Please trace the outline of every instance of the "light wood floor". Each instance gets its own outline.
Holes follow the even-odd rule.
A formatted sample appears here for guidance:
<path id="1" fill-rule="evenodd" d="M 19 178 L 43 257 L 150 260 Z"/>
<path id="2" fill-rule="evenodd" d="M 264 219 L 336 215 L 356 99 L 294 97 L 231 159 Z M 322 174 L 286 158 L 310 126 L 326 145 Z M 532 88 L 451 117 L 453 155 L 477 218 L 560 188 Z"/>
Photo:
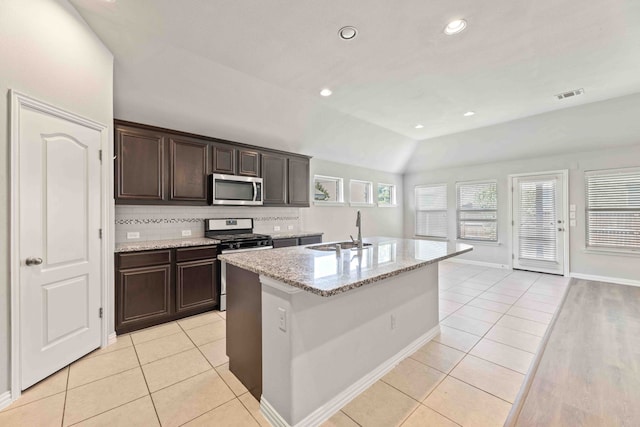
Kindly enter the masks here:
<path id="1" fill-rule="evenodd" d="M 571 283 L 565 302 L 561 308 L 527 395 L 516 423 L 517 426 L 640 426 L 640 288 L 589 281 L 577 280 Z"/>

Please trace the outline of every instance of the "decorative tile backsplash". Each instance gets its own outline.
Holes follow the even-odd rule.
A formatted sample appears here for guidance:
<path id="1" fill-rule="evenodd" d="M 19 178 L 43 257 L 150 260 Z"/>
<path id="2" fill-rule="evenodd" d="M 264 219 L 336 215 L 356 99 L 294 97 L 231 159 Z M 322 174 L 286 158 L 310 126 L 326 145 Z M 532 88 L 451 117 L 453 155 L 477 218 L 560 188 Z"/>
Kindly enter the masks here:
<path id="1" fill-rule="evenodd" d="M 297 231 L 301 229 L 299 208 L 231 207 L 208 207 L 170 206 L 127 206 L 117 205 L 115 209 L 115 243 L 152 240 L 175 239 L 183 237 L 182 231 L 187 231 L 191 233 L 189 237 L 202 237 L 204 233 L 204 219 L 211 218 L 254 218 L 254 231 L 258 233 L 270 233 L 277 232 L 273 227 L 280 227 L 279 232 Z M 127 233 L 139 233 L 140 238 L 132 239 L 127 239 Z"/>

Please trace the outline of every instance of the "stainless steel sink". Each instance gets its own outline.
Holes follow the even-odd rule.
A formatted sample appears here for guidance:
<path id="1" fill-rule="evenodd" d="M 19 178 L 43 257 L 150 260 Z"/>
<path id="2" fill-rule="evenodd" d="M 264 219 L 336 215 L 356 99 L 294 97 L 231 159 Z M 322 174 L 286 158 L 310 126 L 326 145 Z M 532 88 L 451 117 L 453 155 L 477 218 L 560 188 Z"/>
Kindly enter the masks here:
<path id="1" fill-rule="evenodd" d="M 324 244 L 311 246 L 308 246 L 307 249 L 322 251 L 336 251 L 336 245 L 339 243 L 343 251 L 344 250 L 357 249 L 357 243 L 350 241 L 343 241 L 345 242 L 340 242 L 328 244 Z M 363 243 L 363 248 L 367 248 L 373 244 L 367 243 Z"/>

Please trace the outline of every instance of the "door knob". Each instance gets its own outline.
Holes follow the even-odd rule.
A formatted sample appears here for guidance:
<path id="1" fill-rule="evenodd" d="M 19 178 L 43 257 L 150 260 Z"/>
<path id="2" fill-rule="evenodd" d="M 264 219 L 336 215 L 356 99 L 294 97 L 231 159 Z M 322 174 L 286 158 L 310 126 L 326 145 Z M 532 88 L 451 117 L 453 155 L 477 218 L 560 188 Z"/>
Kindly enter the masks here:
<path id="1" fill-rule="evenodd" d="M 27 266 L 39 265 L 43 262 L 42 258 L 28 257 L 25 262 Z"/>
<path id="2" fill-rule="evenodd" d="M 558 228 L 558 231 L 564 231 L 564 228 Z"/>

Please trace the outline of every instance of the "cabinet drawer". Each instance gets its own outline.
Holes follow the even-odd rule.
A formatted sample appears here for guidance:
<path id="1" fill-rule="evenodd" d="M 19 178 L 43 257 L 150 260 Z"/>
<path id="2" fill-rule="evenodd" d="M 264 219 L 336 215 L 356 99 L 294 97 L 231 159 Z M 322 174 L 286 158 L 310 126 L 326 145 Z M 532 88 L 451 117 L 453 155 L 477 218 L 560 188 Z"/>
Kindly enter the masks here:
<path id="1" fill-rule="evenodd" d="M 310 236 L 300 237 L 299 240 L 299 244 L 302 245 L 314 244 L 318 243 L 322 243 L 322 237 L 321 235 L 317 235 L 315 236 Z"/>
<path id="2" fill-rule="evenodd" d="M 298 239 L 296 238 L 286 238 L 284 239 L 274 239 L 273 242 L 273 247 L 276 248 L 280 248 L 293 246 L 297 246 L 298 244 Z"/>
<path id="3" fill-rule="evenodd" d="M 162 264 L 169 264 L 171 261 L 171 249 L 166 250 L 150 251 L 127 253 L 122 253 L 118 255 L 118 267 L 121 269 L 146 266 L 150 266 Z"/>
<path id="4" fill-rule="evenodd" d="M 176 249 L 176 262 L 213 258 L 217 257 L 217 246 L 206 246 L 204 247 L 190 248 L 180 249 Z"/>

